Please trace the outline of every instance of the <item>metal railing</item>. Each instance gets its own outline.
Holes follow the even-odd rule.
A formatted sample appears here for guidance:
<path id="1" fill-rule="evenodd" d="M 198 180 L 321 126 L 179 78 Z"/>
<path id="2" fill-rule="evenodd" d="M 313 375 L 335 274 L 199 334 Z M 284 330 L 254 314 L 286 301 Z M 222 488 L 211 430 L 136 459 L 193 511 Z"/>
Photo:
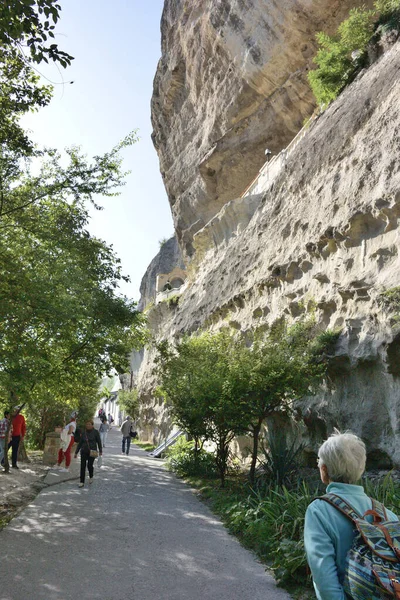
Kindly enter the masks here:
<path id="1" fill-rule="evenodd" d="M 165 450 L 176 442 L 180 436 L 184 435 L 184 432 L 181 430 L 179 430 L 173 434 L 161 443 L 156 449 L 149 453 L 149 455 L 156 458 L 160 456 Z"/>

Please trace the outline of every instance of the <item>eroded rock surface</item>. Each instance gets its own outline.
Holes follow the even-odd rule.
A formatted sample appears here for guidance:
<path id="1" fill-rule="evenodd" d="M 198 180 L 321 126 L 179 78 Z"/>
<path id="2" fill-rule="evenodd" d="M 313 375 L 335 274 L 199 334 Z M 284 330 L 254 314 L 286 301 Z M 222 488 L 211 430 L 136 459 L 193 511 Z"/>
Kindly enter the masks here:
<path id="1" fill-rule="evenodd" d="M 400 47 L 399 42 L 373 66 L 359 77 L 313 125 L 294 151 L 271 189 L 264 195 L 249 222 L 229 236 L 226 229 L 223 235 L 224 211 L 219 214 L 214 226 L 202 238 L 202 258 L 177 308 L 156 307 L 150 316 L 151 327 L 158 338 L 169 338 L 204 327 L 215 328 L 228 325 L 242 331 L 271 322 L 285 314 L 292 320 L 312 310 L 323 327 L 341 328 L 342 336 L 331 368 L 329 385 L 321 394 L 302 403 L 299 411 L 316 417 L 304 420 L 303 427 L 311 430 L 317 419 L 324 424 L 324 431 L 331 431 L 333 426 L 352 429 L 366 440 L 371 458 L 383 455 L 386 461 L 400 466 L 400 368 L 400 335 L 389 308 L 383 309 L 379 299 L 383 291 L 400 285 L 399 230 L 400 198 Z M 141 368 L 142 378 L 140 385 L 147 399 L 147 420 L 165 413 L 152 395 L 156 382 L 151 366 L 154 357 L 147 351 Z"/>
<path id="2" fill-rule="evenodd" d="M 140 290 L 141 298 L 138 306 L 138 310 L 143 311 L 147 305 L 155 300 L 156 290 L 156 280 L 158 274 L 167 274 L 171 272 L 174 267 L 179 267 L 184 268 L 183 258 L 175 235 L 173 236 L 162 244 L 158 253 L 150 263 L 141 281 Z"/>
<path id="3" fill-rule="evenodd" d="M 267 147 L 275 154 L 291 140 L 314 109 L 314 100 L 306 80 L 306 74 L 315 51 L 315 33 L 321 30 L 332 31 L 352 7 L 373 3 L 360 0 L 288 0 L 278 3 L 272 0 L 166 0 L 162 20 L 162 55 L 155 78 L 152 103 L 153 139 L 160 158 L 160 165 L 172 210 L 177 236 L 184 252 L 191 256 L 193 235 L 218 213 L 224 204 L 239 196 L 256 175 L 264 160 L 264 152 Z"/>

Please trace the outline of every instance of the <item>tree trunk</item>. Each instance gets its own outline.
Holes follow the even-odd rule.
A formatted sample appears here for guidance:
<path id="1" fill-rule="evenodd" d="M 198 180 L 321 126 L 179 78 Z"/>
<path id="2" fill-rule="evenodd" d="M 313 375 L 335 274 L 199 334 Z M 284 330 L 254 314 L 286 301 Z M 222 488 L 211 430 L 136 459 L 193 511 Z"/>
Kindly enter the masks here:
<path id="1" fill-rule="evenodd" d="M 257 425 L 253 427 L 253 443 L 252 458 L 249 476 L 251 483 L 254 484 L 255 480 L 255 474 L 258 454 L 259 440 L 259 436 L 261 429 L 263 419 L 259 418 Z"/>
<path id="2" fill-rule="evenodd" d="M 25 446 L 24 441 L 25 440 L 21 439 L 19 444 L 18 451 L 18 461 L 21 462 L 29 463 L 31 462 L 27 454 Z"/>
<path id="3" fill-rule="evenodd" d="M 223 489 L 225 486 L 225 478 L 227 466 L 227 462 L 229 450 L 229 441 L 228 444 L 225 436 L 219 439 L 217 445 L 216 460 L 217 468 L 220 474 L 221 486 Z"/>

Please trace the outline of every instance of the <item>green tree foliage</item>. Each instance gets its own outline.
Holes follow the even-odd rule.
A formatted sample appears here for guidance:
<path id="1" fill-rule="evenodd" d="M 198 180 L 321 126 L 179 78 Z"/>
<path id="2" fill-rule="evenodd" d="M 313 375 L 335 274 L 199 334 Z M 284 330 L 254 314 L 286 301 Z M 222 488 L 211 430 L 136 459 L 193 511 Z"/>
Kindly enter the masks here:
<path id="1" fill-rule="evenodd" d="M 34 146 L 19 125 L 19 119 L 25 112 L 45 106 L 51 101 L 52 86 L 42 84 L 34 69 L 35 65 L 51 61 L 65 68 L 72 63 L 73 57 L 59 48 L 54 39 L 56 25 L 60 17 L 61 5 L 54 0 L 9 0 L 1 3 L 0 10 L 0 142 L 5 143 L 17 153 L 34 154 Z"/>
<path id="2" fill-rule="evenodd" d="M 252 461 L 250 471 L 250 480 L 254 481 L 259 445 L 259 438 L 262 427 L 267 417 L 279 413 L 290 414 L 293 402 L 305 396 L 315 393 L 325 374 L 327 366 L 326 355 L 331 351 L 339 336 L 339 332 L 318 332 L 313 319 L 290 326 L 283 320 L 263 334 L 256 333 L 253 345 L 249 348 L 242 342 L 242 349 L 235 357 L 237 364 L 236 369 L 239 373 L 238 379 L 243 390 L 249 431 L 253 439 Z"/>
<path id="3" fill-rule="evenodd" d="M 400 13 L 400 0 L 377 0 L 374 4 L 376 9 L 379 14 L 380 18 L 384 19 Z"/>
<path id="4" fill-rule="evenodd" d="M 118 402 L 120 407 L 124 411 L 134 419 L 136 419 L 138 415 L 139 403 L 139 398 L 137 389 L 130 390 L 122 390 L 118 392 Z"/>
<path id="5" fill-rule="evenodd" d="M 164 341 L 158 345 L 157 369 L 170 411 L 175 423 L 195 439 L 197 449 L 201 439 L 213 441 L 216 447 L 216 462 L 223 484 L 229 456 L 229 446 L 235 436 L 249 432 L 253 438 L 253 447 L 250 477 L 254 480 L 260 433 L 266 418 L 277 413 L 288 413 L 294 401 L 316 390 L 326 371 L 325 354 L 336 341 L 339 334 L 326 332 L 318 336 L 313 322 L 301 323 L 291 327 L 282 321 L 265 334 L 257 333 L 250 348 L 244 339 L 232 336 L 225 330 L 215 334 L 207 333 L 185 338 L 174 346 Z"/>
<path id="6" fill-rule="evenodd" d="M 319 49 L 313 61 L 318 65 L 317 69 L 309 73 L 308 78 L 313 92 L 319 105 L 326 105 L 336 98 L 340 91 L 353 80 L 357 71 L 363 63 L 365 57 L 367 45 L 373 34 L 373 18 L 376 12 L 363 8 L 351 9 L 349 18 L 340 25 L 336 35 L 330 36 L 323 32 L 317 34 Z M 353 52 L 358 53 L 358 59 L 352 56 Z"/>
<path id="7" fill-rule="evenodd" d="M 62 155 L 54 149 L 37 149 L 20 126 L 20 118 L 26 112 L 46 105 L 51 99 L 51 87 L 41 85 L 32 67 L 43 62 L 53 61 L 66 68 L 73 58 L 60 49 L 52 40 L 61 9 L 54 0 L 13 0 L 0 6 L 0 389 L 4 406 L 16 395 L 26 404 L 33 442 L 41 444 L 46 429 L 59 422 L 73 408 L 80 407 L 81 416 L 92 416 L 97 398 L 98 378 L 114 369 L 120 372 L 127 370 L 129 350 L 142 342 L 143 320 L 136 310 L 135 303 L 117 293 L 118 283 L 128 279 L 122 274 L 120 262 L 110 247 L 87 232 L 89 203 L 96 207 L 97 196 L 115 196 L 124 180 L 119 151 L 137 141 L 134 132 L 109 152 L 90 160 L 75 146 Z"/>
<path id="8" fill-rule="evenodd" d="M 376 0 L 373 9 L 369 10 L 364 7 L 352 9 L 348 18 L 340 24 L 336 35 L 330 36 L 323 32 L 317 33 L 317 40 L 319 47 L 317 54 L 314 60 L 318 68 L 308 74 L 308 79 L 315 97 L 320 106 L 325 106 L 335 99 L 345 86 L 351 82 L 367 61 L 367 48 L 369 43 L 374 40 L 376 41 L 385 29 L 400 28 L 400 0 Z"/>
<path id="9" fill-rule="evenodd" d="M 53 41 L 55 37 L 55 27 L 60 17 L 61 5 L 55 0 L 8 0 L 0 5 L 0 43 L 4 48 L 15 49 L 26 48 L 29 52 L 27 58 L 38 64 L 43 61 L 47 62 L 51 60 L 58 63 L 65 68 L 70 64 L 73 59 L 69 54 L 59 49 L 57 44 Z"/>
<path id="10" fill-rule="evenodd" d="M 229 380 L 231 351 L 234 341 L 227 331 L 223 331 L 215 334 L 205 333 L 191 337 L 185 337 L 175 347 L 164 341 L 157 346 L 158 352 L 157 369 L 166 398 L 170 413 L 176 424 L 193 437 L 199 450 L 201 438 L 214 442 L 216 449 L 216 462 L 222 485 L 224 484 L 229 454 L 229 446 L 234 437 L 247 429 L 243 417 L 242 392 L 237 396 L 238 388 Z"/>

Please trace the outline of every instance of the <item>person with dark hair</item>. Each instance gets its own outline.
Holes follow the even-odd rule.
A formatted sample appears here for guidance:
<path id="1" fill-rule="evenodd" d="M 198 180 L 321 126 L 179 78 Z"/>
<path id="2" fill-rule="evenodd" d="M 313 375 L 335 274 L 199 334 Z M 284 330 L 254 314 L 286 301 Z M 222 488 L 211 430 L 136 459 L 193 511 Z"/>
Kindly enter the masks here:
<path id="1" fill-rule="evenodd" d="M 12 417 L 12 433 L 11 440 L 8 445 L 8 448 L 12 447 L 12 468 L 18 469 L 17 462 L 19 445 L 21 440 L 23 440 L 26 434 L 26 422 L 24 416 L 20 414 L 21 406 L 15 406 Z"/>
<path id="2" fill-rule="evenodd" d="M 4 418 L 0 420 L 0 461 L 1 465 L 4 465 L 4 459 L 6 450 L 4 449 L 7 447 L 8 439 L 6 443 L 6 435 L 10 420 L 10 411 L 6 410 L 4 413 Z"/>
<path id="3" fill-rule="evenodd" d="M 98 430 L 94 428 L 94 421 L 91 419 L 86 422 L 85 429 L 82 433 L 80 441 L 75 452 L 75 458 L 77 458 L 79 451 L 81 455 L 81 461 L 80 480 L 79 487 L 84 487 L 86 469 L 87 467 L 89 474 L 89 484 L 93 483 L 94 471 L 94 461 L 97 456 L 102 456 L 102 444 Z"/>

